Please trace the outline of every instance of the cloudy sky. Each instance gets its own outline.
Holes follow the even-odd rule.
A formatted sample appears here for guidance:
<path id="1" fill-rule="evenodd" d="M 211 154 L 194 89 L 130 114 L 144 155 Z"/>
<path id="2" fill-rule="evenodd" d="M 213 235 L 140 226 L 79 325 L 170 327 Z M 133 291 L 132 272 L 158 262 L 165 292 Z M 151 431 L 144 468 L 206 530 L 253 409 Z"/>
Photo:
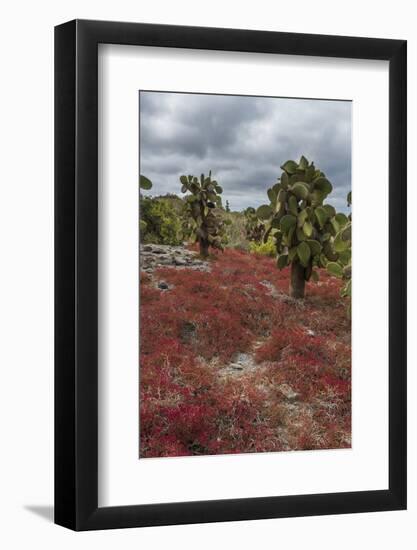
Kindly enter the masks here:
<path id="1" fill-rule="evenodd" d="M 159 92 L 140 92 L 140 172 L 153 181 L 153 189 L 145 194 L 159 195 L 169 193 L 175 193 L 181 196 L 179 178 L 180 174 L 192 174 L 198 176 L 212 169 L 212 175 L 223 188 L 223 205 L 228 199 L 232 210 L 241 210 L 249 206 L 255 206 L 268 202 L 266 191 L 277 179 L 281 172 L 279 166 L 289 159 L 297 160 L 303 154 L 324 172 L 335 188 L 328 200 L 339 210 L 346 211 L 346 196 L 351 184 L 351 102 L 341 101 L 190 94 Z"/>

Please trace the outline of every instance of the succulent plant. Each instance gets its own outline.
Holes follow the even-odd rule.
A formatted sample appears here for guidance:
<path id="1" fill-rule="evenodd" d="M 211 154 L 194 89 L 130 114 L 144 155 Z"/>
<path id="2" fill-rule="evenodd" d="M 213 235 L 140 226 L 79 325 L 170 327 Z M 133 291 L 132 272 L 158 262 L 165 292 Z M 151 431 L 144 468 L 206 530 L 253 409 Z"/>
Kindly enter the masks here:
<path id="1" fill-rule="evenodd" d="M 258 244 L 262 241 L 265 231 L 265 224 L 259 221 L 256 211 L 253 207 L 249 207 L 244 210 L 245 222 L 245 226 L 246 236 L 249 241 L 254 242 Z"/>
<path id="2" fill-rule="evenodd" d="M 148 178 L 141 174 L 140 173 L 139 184 L 139 188 L 145 190 L 149 190 L 151 189 L 153 184 L 152 183 Z M 147 229 L 147 223 L 141 217 L 141 211 L 140 213 L 139 228 L 140 234 L 144 234 Z"/>
<path id="3" fill-rule="evenodd" d="M 152 182 L 148 178 L 141 174 L 140 173 L 139 186 L 140 188 L 146 190 L 150 190 L 152 187 Z"/>
<path id="4" fill-rule="evenodd" d="M 305 292 L 305 282 L 311 279 L 318 281 L 318 267 L 327 267 L 328 262 L 337 262 L 339 254 L 333 245 L 333 241 L 347 219 L 344 214 L 337 214 L 333 206 L 324 202 L 333 189 L 332 185 L 323 172 L 317 168 L 302 155 L 298 163 L 292 160 L 287 161 L 280 167 L 283 171 L 278 181 L 267 191 L 269 203 L 260 206 L 256 212 L 258 218 L 268 225 L 264 238 L 265 242 L 272 234 L 274 238 L 277 252 L 277 265 L 280 270 L 291 265 L 290 292 L 291 296 L 303 299 Z"/>
<path id="5" fill-rule="evenodd" d="M 196 240 L 199 244 L 201 257 L 207 257 L 209 252 L 209 246 L 223 250 L 223 245 L 225 240 L 224 227 L 227 221 L 222 219 L 215 210 L 222 206 L 221 198 L 222 188 L 216 181 L 211 179 L 211 170 L 208 176 L 201 174 L 200 179 L 191 175 L 184 175 L 180 176 L 181 188 L 182 193 L 190 193 L 185 197 L 188 215 L 185 224 L 184 231 L 195 234 Z"/>
<path id="6" fill-rule="evenodd" d="M 342 279 L 345 283 L 341 291 L 341 296 L 351 299 L 352 291 L 352 267 L 351 263 L 352 233 L 352 221 L 351 214 L 348 216 L 338 215 L 339 229 L 331 243 L 334 253 L 338 257 L 333 261 L 327 263 L 327 271 L 331 274 Z M 351 206 L 352 200 L 350 191 L 347 196 L 347 200 L 348 206 Z"/>

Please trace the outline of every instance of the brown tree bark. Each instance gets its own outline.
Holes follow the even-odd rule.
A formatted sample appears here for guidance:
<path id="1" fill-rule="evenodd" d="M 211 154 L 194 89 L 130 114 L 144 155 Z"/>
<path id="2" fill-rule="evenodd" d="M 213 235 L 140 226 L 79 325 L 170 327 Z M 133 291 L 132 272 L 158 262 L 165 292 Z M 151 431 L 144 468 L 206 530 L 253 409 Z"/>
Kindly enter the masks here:
<path id="1" fill-rule="evenodd" d="M 292 262 L 291 267 L 290 292 L 290 296 L 297 299 L 304 298 L 305 292 L 305 268 L 298 262 Z"/>

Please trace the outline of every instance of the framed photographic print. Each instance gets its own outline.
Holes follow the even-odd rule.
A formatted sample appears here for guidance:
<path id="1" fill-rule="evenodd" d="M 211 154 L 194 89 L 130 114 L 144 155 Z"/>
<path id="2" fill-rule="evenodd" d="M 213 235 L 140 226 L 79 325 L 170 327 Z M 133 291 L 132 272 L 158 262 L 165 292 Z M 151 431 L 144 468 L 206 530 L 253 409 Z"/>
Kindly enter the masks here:
<path id="1" fill-rule="evenodd" d="M 55 232 L 56 282 L 55 382 L 55 522 L 75 530 L 84 530 L 393 510 L 406 508 L 406 41 L 395 40 L 77 20 L 55 27 Z"/>

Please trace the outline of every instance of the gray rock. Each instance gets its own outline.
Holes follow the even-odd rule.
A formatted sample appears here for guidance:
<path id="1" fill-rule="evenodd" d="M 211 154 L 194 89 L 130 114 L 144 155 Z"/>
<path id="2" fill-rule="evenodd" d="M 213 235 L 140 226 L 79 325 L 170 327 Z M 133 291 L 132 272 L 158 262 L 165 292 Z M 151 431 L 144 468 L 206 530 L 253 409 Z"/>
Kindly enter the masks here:
<path id="1" fill-rule="evenodd" d="M 282 395 L 289 401 L 294 401 L 298 400 L 299 396 L 299 394 L 294 391 L 289 385 L 284 383 L 284 384 L 279 385 L 277 388 L 279 392 Z"/>
<path id="2" fill-rule="evenodd" d="M 193 269 L 203 271 L 210 271 L 210 264 L 206 261 L 197 258 L 197 252 L 188 249 L 182 246 L 174 246 L 150 244 L 146 244 L 140 246 L 140 263 L 141 269 L 148 272 L 148 269 L 154 270 L 161 266 L 177 267 L 179 269 Z"/>
<path id="3" fill-rule="evenodd" d="M 239 353 L 236 355 L 235 362 L 235 363 L 242 364 L 244 365 L 252 362 L 252 358 L 249 354 L 243 353 Z"/>
<path id="4" fill-rule="evenodd" d="M 160 281 L 158 284 L 158 288 L 162 290 L 167 290 L 169 289 L 169 285 L 164 281 Z"/>
<path id="5" fill-rule="evenodd" d="M 188 264 L 187 260 L 186 260 L 182 258 L 175 257 L 174 260 L 173 259 L 175 265 L 182 266 L 186 266 Z"/>
<path id="6" fill-rule="evenodd" d="M 229 369 L 230 367 L 231 369 L 240 371 L 243 370 L 244 367 L 242 365 L 233 363 L 229 365 Z"/>

